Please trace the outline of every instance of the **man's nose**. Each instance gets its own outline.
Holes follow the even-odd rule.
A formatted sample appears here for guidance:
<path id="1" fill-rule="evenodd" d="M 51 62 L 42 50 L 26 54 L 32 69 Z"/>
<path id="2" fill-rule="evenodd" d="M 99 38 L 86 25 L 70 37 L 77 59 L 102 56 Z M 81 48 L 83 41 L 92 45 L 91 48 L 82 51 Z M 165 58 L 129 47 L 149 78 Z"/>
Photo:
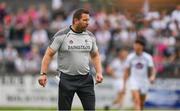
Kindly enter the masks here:
<path id="1" fill-rule="evenodd" d="M 87 21 L 84 23 L 87 25 L 89 25 L 89 22 Z"/>

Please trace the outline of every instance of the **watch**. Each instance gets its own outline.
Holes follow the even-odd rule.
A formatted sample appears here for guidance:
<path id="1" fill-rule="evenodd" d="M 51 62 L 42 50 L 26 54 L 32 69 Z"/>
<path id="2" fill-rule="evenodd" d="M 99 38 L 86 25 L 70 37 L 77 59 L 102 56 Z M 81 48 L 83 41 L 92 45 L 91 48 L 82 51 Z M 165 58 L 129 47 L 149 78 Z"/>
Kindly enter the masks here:
<path id="1" fill-rule="evenodd" d="M 42 72 L 41 75 L 48 75 L 46 73 Z"/>

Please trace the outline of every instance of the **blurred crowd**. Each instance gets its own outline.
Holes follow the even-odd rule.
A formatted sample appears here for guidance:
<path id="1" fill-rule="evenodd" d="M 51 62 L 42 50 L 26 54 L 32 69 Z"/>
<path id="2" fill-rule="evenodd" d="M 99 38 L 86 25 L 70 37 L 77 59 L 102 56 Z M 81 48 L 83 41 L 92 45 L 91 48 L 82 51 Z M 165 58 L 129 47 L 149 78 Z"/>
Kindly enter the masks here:
<path id="1" fill-rule="evenodd" d="M 126 47 L 131 51 L 134 40 L 138 37 L 142 37 L 146 42 L 146 51 L 153 55 L 154 60 L 158 73 L 161 74 L 166 73 L 178 75 L 180 67 L 180 5 L 177 5 L 174 10 L 170 12 L 164 11 L 159 12 L 155 10 L 146 11 L 142 9 L 137 13 L 133 14 L 127 11 L 120 11 L 117 9 L 112 8 L 108 9 L 104 8 L 94 11 L 90 5 L 85 5 L 85 8 L 89 8 L 91 12 L 91 18 L 88 29 L 93 32 L 96 37 L 99 49 L 102 58 L 102 62 L 105 72 L 106 70 L 106 66 L 116 57 L 116 53 L 118 49 Z M 4 3 L 0 3 L 0 72 L 16 72 L 24 74 L 28 72 L 39 73 L 41 61 L 43 55 L 54 33 L 63 28 L 70 25 L 73 11 L 68 13 L 61 7 L 49 9 L 47 8 L 46 4 L 42 4 L 39 6 L 31 5 L 25 9 L 21 8 L 18 8 L 17 11 L 8 10 L 8 4 Z M 50 71 L 56 71 L 56 56 L 50 65 Z"/>

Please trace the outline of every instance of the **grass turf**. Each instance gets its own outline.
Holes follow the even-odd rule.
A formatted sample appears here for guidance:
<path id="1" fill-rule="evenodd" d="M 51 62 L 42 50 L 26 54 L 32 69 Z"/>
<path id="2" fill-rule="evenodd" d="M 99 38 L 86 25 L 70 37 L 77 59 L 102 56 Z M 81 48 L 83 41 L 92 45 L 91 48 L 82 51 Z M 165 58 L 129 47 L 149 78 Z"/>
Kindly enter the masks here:
<path id="1" fill-rule="evenodd" d="M 56 111 L 58 110 L 54 107 L 50 108 L 52 107 L 49 108 L 37 107 L 0 107 L 0 111 Z M 163 109 L 164 110 L 160 109 L 162 110 L 156 109 L 146 109 L 142 111 L 180 111 L 180 110 L 171 110 L 173 109 L 169 110 Z M 111 110 L 113 109 L 107 111 L 135 111 L 133 109 L 129 109 L 115 110 Z M 83 111 L 83 109 L 81 108 L 72 108 L 72 111 Z M 96 111 L 105 111 L 107 110 L 101 109 L 96 109 Z"/>

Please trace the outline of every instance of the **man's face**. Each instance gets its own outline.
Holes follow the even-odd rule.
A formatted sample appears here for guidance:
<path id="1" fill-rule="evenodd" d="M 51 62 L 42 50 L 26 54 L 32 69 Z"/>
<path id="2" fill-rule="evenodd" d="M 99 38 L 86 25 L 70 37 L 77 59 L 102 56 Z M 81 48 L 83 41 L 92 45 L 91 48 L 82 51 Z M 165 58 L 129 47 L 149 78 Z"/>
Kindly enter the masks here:
<path id="1" fill-rule="evenodd" d="M 126 50 L 122 50 L 118 53 L 118 57 L 122 60 L 126 59 L 127 55 L 128 55 L 128 51 Z"/>
<path id="2" fill-rule="evenodd" d="M 80 30 L 84 30 L 88 27 L 89 21 L 89 17 L 90 19 L 89 14 L 82 14 L 80 19 L 76 21 L 77 28 Z"/>
<path id="3" fill-rule="evenodd" d="M 142 45 L 138 43 L 134 43 L 134 47 L 133 45 L 134 49 L 134 51 L 137 53 L 139 53 L 143 51 L 143 46 Z"/>
<path id="4" fill-rule="evenodd" d="M 176 8 L 176 9 L 180 11 L 180 6 L 179 4 Z"/>

